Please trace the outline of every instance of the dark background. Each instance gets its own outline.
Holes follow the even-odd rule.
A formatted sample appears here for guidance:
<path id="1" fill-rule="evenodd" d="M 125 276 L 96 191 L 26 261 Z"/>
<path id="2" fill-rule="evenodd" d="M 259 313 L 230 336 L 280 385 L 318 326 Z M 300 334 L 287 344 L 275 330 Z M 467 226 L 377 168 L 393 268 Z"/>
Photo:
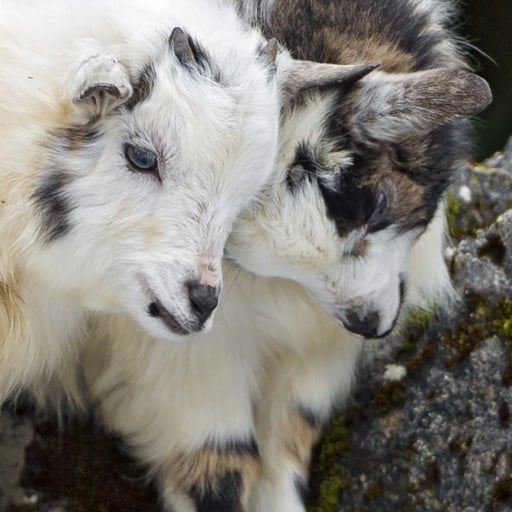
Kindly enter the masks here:
<path id="1" fill-rule="evenodd" d="M 494 100 L 492 105 L 480 116 L 476 124 L 477 132 L 475 158 L 482 159 L 502 148 L 507 139 L 512 133 L 512 0 L 465 0 L 461 5 L 461 14 L 458 33 L 488 56 L 481 55 L 476 50 L 471 51 L 471 57 L 476 71 L 488 81 L 493 91 Z"/>

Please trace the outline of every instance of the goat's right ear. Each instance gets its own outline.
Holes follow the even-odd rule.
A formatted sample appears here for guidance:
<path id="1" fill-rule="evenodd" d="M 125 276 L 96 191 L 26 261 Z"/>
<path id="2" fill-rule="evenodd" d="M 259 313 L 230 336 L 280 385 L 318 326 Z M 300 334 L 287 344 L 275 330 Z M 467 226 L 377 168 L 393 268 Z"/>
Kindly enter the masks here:
<path id="1" fill-rule="evenodd" d="M 392 74 L 380 72 L 363 80 L 346 105 L 348 124 L 353 136 L 366 140 L 375 140 L 383 142 L 397 142 L 414 132 L 428 132 L 455 119 L 474 116 L 486 108 L 492 102 L 492 93 L 486 81 L 480 77 L 466 70 L 435 68 L 431 69 L 401 74 Z"/>
<path id="2" fill-rule="evenodd" d="M 72 93 L 72 101 L 86 116 L 90 120 L 104 116 L 130 99 L 133 93 L 133 89 L 129 79 L 128 71 L 111 52 L 103 50 L 98 53 L 85 52 L 80 57 L 70 76 L 69 83 Z"/>

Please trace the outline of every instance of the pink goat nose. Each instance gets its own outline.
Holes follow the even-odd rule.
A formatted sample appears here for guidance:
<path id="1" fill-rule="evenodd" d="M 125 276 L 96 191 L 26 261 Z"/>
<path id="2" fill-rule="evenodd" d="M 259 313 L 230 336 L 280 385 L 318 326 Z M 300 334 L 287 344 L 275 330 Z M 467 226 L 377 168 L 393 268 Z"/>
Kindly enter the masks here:
<path id="1" fill-rule="evenodd" d="M 214 268 L 210 265 L 200 265 L 200 272 L 199 283 L 213 287 L 217 287 L 219 282 L 218 275 Z"/>

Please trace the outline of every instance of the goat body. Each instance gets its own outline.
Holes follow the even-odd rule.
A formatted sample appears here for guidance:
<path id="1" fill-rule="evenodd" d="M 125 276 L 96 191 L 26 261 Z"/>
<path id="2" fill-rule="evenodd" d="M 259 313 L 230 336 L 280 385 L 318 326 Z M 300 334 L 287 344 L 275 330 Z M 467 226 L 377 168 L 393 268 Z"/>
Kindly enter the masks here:
<path id="1" fill-rule="evenodd" d="M 447 27 L 446 4 L 432 0 L 316 0 L 241 2 L 240 11 L 301 58 L 340 64 L 381 64 L 374 72 L 364 71 L 350 83 L 313 88 L 289 98 L 281 115 L 279 156 L 273 177 L 256 202 L 242 212 L 227 243 L 226 284 L 214 327 L 208 333 L 188 338 L 187 343 L 171 344 L 147 336 L 124 316 L 96 316 L 94 341 L 88 344 L 82 360 L 90 393 L 106 426 L 121 436 L 158 481 L 165 509 L 180 512 L 304 512 L 303 493 L 307 480 L 311 449 L 334 405 L 349 394 L 364 337 L 385 336 L 394 326 L 404 303 L 417 304 L 451 296 L 452 290 L 443 257 L 444 227 L 442 196 L 450 178 L 468 157 L 467 119 L 487 105 L 491 97 L 486 83 L 469 72 Z"/>

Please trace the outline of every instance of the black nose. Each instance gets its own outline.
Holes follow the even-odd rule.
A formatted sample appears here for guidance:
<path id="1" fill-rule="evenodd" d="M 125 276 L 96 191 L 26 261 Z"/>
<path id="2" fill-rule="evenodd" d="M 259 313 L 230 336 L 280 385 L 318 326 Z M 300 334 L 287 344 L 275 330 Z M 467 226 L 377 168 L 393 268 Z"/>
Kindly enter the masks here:
<path id="1" fill-rule="evenodd" d="M 209 317 L 218 304 L 218 300 L 219 292 L 218 288 L 208 285 L 202 284 L 197 281 L 190 281 L 187 285 L 188 287 L 190 300 L 194 311 L 201 322 L 205 322 Z"/>
<path id="2" fill-rule="evenodd" d="M 346 328 L 350 331 L 368 338 L 376 337 L 380 319 L 378 312 L 371 311 L 366 313 L 356 310 L 351 310 L 345 316 L 345 321 L 343 322 Z"/>

